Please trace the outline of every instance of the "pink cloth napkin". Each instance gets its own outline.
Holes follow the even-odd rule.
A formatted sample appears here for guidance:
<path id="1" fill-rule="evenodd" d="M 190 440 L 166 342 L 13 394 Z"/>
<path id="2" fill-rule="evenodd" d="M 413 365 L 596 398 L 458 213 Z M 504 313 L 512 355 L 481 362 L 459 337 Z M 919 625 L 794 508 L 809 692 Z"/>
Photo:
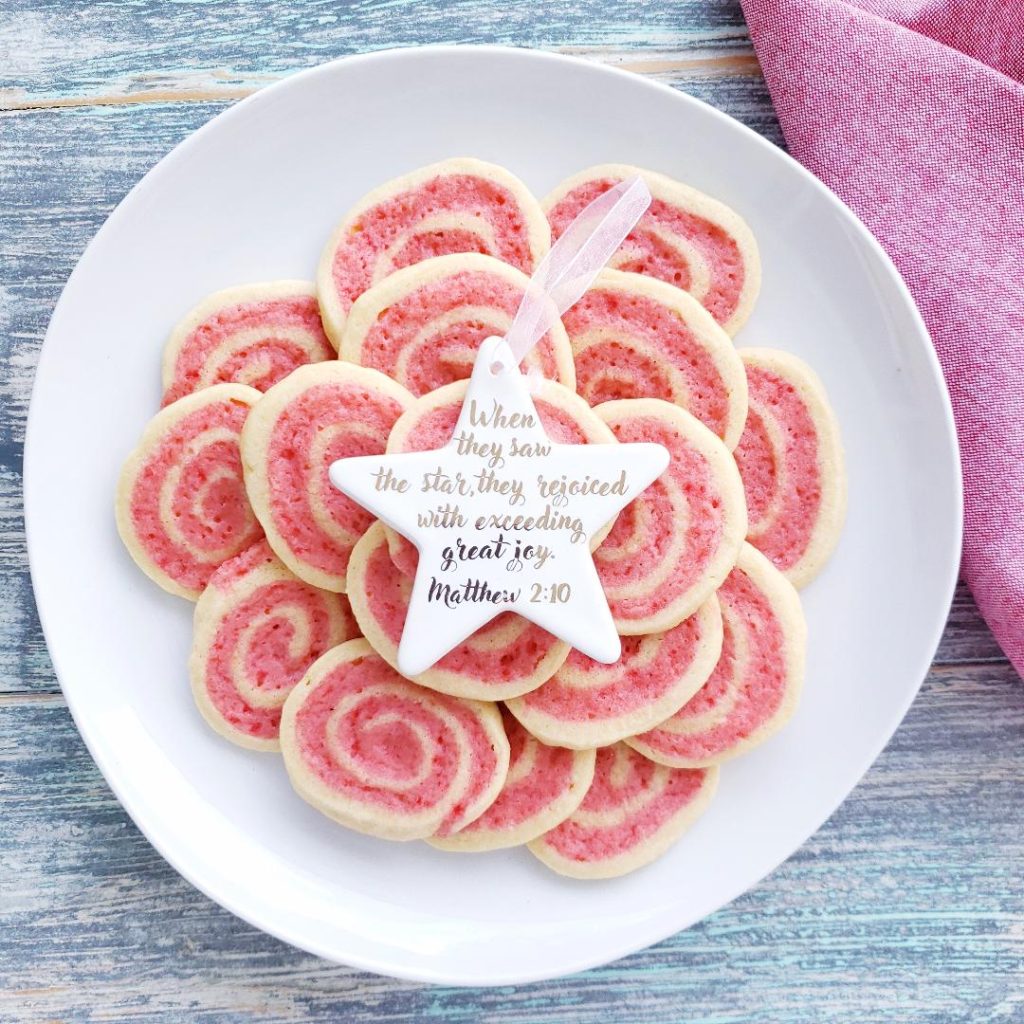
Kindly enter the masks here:
<path id="1" fill-rule="evenodd" d="M 1024 84 L 1024 0 L 740 0 L 791 153 L 834 190 L 874 232 L 901 271 L 926 321 L 944 370 L 956 417 L 964 470 L 966 519 L 962 571 L 988 624 L 1019 673 L 1024 674 Z"/>

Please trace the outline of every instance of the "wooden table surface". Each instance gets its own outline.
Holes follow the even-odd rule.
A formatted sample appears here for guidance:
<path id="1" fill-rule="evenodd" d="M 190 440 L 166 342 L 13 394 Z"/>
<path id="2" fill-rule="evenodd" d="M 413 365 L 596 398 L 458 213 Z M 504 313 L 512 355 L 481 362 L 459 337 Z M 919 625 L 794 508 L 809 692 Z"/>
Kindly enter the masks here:
<path id="1" fill-rule="evenodd" d="M 117 201 L 166 151 L 233 101 L 297 69 L 345 54 L 432 42 L 493 42 L 553 49 L 632 69 L 706 100 L 778 142 L 781 136 L 735 0 L 578 0 L 571 4 L 489 0 L 337 0 L 197 3 L 5 0 L 0 17 L 0 792 L 0 1021 L 266 1021 L 621 1022 L 1024 1022 L 1024 688 L 989 635 L 966 592 L 960 589 L 935 662 L 904 724 L 862 783 L 821 831 L 754 891 L 685 933 L 615 964 L 558 982 L 490 990 L 438 988 L 374 977 L 308 956 L 246 925 L 199 894 L 162 861 L 125 815 L 97 771 L 69 717 L 47 655 L 32 601 L 21 518 L 22 443 L 34 366 L 50 312 L 77 258 Z"/>

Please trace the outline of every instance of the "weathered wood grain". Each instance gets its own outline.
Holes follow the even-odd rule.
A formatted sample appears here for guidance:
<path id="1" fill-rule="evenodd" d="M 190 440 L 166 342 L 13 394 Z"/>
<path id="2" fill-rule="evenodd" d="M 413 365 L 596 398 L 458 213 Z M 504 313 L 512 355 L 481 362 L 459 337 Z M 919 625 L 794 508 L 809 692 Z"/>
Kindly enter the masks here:
<path id="1" fill-rule="evenodd" d="M 581 0 L 572 4 L 539 4 L 531 0 L 437 2 L 433 0 L 371 0 L 343 3 L 332 0 L 306 0 L 301 4 L 230 1 L 196 5 L 147 0 L 120 2 L 41 3 L 37 0 L 8 0 L 0 27 L 0 85 L 7 106 L 39 105 L 91 97 L 107 102 L 129 99 L 139 93 L 186 94 L 201 99 L 227 99 L 295 70 L 335 57 L 385 48 L 448 42 L 489 43 L 559 49 L 617 62 L 647 64 L 649 72 L 670 77 L 681 72 L 752 71 L 752 52 L 738 5 L 732 0 L 670 0 L 612 4 L 603 0 Z"/>
<path id="2" fill-rule="evenodd" d="M 287 74 L 337 56 L 387 47 L 463 41 L 539 46 L 627 67 L 704 99 L 780 143 L 778 127 L 735 0 L 581 0 L 573 5 L 491 0 L 266 0 L 75 2 L 7 0 L 0 17 L 0 1021 L 284 1021 L 607 1022 L 959 1022 L 1024 1020 L 1024 692 L 961 587 L 932 671 L 904 726 L 857 790 L 818 835 L 758 888 L 690 931 L 619 963 L 560 983 L 485 991 L 432 988 L 389 981 L 326 964 L 251 929 L 201 896 L 164 864 L 119 808 L 84 749 L 57 690 L 31 599 L 20 514 L 21 449 L 32 374 L 49 314 L 77 257 L 117 201 L 164 152 L 237 98 Z"/>
<path id="3" fill-rule="evenodd" d="M 1008 667 L 999 664 L 934 672 L 888 750 L 831 821 L 793 858 L 753 891 L 690 931 L 619 963 L 554 984 L 476 992 L 387 981 L 321 962 L 257 932 L 209 902 L 169 869 L 122 813 L 86 754 L 65 710 L 56 698 L 24 697 L 0 716 L 0 793 L 5 808 L 0 850 L 4 873 L 0 959 L 5 977 L 0 1020 L 325 1021 L 568 1022 L 777 1022 L 819 1024 L 823 1021 L 966 1022 L 1021 1020 L 1024 1013 L 1024 934 L 1020 877 L 1024 856 L 1024 806 L 1019 793 L 1024 764 L 1024 689 Z"/>

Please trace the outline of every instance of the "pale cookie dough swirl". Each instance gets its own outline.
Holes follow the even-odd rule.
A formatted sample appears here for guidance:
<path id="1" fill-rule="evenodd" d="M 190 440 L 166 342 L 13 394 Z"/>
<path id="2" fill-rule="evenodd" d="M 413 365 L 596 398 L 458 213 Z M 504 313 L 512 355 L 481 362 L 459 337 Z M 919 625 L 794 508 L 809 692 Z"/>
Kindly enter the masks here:
<path id="1" fill-rule="evenodd" d="M 238 444 L 243 427 L 260 393 L 240 384 L 220 384 L 181 399 L 159 412 L 146 427 L 139 443 L 124 464 L 119 481 L 116 504 L 117 527 L 124 544 L 141 569 L 167 591 L 195 601 L 219 565 L 260 538 L 262 532 L 246 496 Z"/>
<path id="2" fill-rule="evenodd" d="M 595 563 L 619 632 L 627 636 L 667 630 L 692 614 L 717 589 L 734 565 L 747 528 L 742 486 L 734 461 L 722 442 L 687 412 L 655 398 L 607 402 L 595 410 L 621 442 L 655 442 L 664 445 L 671 455 L 668 469 L 620 514 L 608 536 L 595 552 Z"/>
<path id="3" fill-rule="evenodd" d="M 324 814 L 357 831 L 393 840 L 412 840 L 455 832 L 482 814 L 499 794 L 508 772 L 509 746 L 496 705 L 441 695 L 410 682 L 387 665 L 364 640 L 357 639 L 336 647 L 316 661 L 286 700 L 281 722 L 281 747 L 290 780 L 300 796 Z"/>
<path id="4" fill-rule="evenodd" d="M 321 588 L 343 593 L 348 562 L 353 546 L 373 520 L 371 514 L 331 485 L 328 474 L 331 463 L 337 459 L 383 453 L 393 425 L 412 399 L 405 389 L 378 372 L 337 360 L 299 368 L 265 394 L 255 407 L 241 439 L 246 486 L 255 511 L 276 554 L 297 577 Z"/>
<path id="5" fill-rule="evenodd" d="M 214 293 L 189 312 L 174 329 L 164 349 L 162 373 L 165 406 L 185 395 L 221 382 L 238 382 L 264 392 L 299 366 L 333 358 L 335 353 L 323 330 L 314 286 L 310 282 L 286 280 L 237 287 Z"/>
<path id="6" fill-rule="evenodd" d="M 496 701 L 528 692 L 546 681 L 564 661 L 571 647 L 548 632 L 511 611 L 496 617 L 439 660 L 434 666 L 413 678 L 420 684 L 450 695 Z M 349 565 L 348 594 L 356 620 L 363 634 L 387 662 L 397 668 L 397 657 L 412 589 L 412 578 L 399 570 L 390 555 L 382 524 L 375 522 L 356 546 Z M 416 549 L 410 546 L 413 559 L 417 557 Z"/>
<path id="7" fill-rule="evenodd" d="M 843 454 L 838 425 L 820 380 L 808 366 L 794 356 L 772 349 L 740 349 L 748 378 L 749 410 L 745 428 L 734 455 L 743 481 L 750 520 L 747 539 L 773 562 L 798 589 L 816 577 L 836 546 L 846 513 L 846 483 Z"/>
<path id="8" fill-rule="evenodd" d="M 683 706 L 706 682 L 718 660 L 722 645 L 722 624 L 717 599 L 711 595 L 695 613 L 664 633 L 622 637 L 622 656 L 612 665 L 601 664 L 574 649 L 552 678 L 532 692 L 507 702 L 510 711 L 536 736 L 545 742 L 576 749 L 604 746 L 646 730 Z"/>
<path id="9" fill-rule="evenodd" d="M 571 877 L 589 879 L 617 877 L 643 866 L 661 856 L 705 810 L 717 786 L 718 769 L 678 769 L 656 764 L 622 743 L 598 750 L 593 782 L 579 808 L 558 826 L 528 845 L 531 852 L 552 870 Z"/>
<path id="10" fill-rule="evenodd" d="M 345 216 L 327 243 L 320 260 L 317 281 L 321 309 L 328 335 L 339 346 L 351 304 L 365 291 L 395 271 L 435 256 L 473 251 L 495 257 L 530 275 L 550 247 L 550 231 L 540 206 L 519 179 L 500 166 L 461 157 L 425 167 L 380 186 L 362 198 Z"/>
<path id="11" fill-rule="evenodd" d="M 557 825 L 577 809 L 594 778 L 595 750 L 571 750 L 542 743 L 534 737 L 505 710 L 503 720 L 511 751 L 509 770 L 504 786 L 495 801 L 481 816 L 459 831 L 443 839 L 429 839 L 431 845 L 453 852 L 474 852 L 511 847 L 529 842 Z"/>
<path id="12" fill-rule="evenodd" d="M 193 643 L 189 664 L 192 689 L 198 708 L 212 728 L 239 746 L 262 750 L 279 750 L 278 733 L 282 707 L 289 692 L 315 660 L 329 649 L 360 635 L 345 597 L 301 582 L 276 557 L 263 539 L 218 567 L 200 598 L 195 609 Z"/>
<path id="13" fill-rule="evenodd" d="M 722 611 L 724 635 L 721 657 L 709 680 L 681 710 L 654 729 L 628 740 L 631 746 L 659 763 L 681 767 L 697 767 L 719 763 L 755 747 L 779 730 L 794 712 L 803 682 L 806 638 L 806 627 L 798 596 L 789 581 L 757 550 L 745 544 L 737 565 L 717 594 Z"/>
<path id="14" fill-rule="evenodd" d="M 444 446 L 453 435 L 469 383 L 463 379 L 416 399 L 396 424 L 388 440 L 388 454 L 434 450 Z M 553 381 L 538 379 L 533 382 L 532 395 L 542 426 L 551 441 L 564 444 L 615 443 L 614 433 L 585 401 L 567 388 Z M 392 556 L 399 568 L 408 575 L 415 574 L 416 552 L 413 545 L 389 528 L 385 527 Z M 596 547 L 612 528 L 610 523 L 591 538 L 591 548 Z"/>
<path id="15" fill-rule="evenodd" d="M 342 336 L 339 354 L 343 359 L 382 371 L 418 396 L 470 375 L 479 345 L 486 337 L 506 335 L 529 283 L 528 277 L 512 266 L 485 255 L 468 253 L 436 257 L 395 272 L 360 296 L 352 306 Z M 534 370 L 573 389 L 576 382 L 571 348 L 562 323 L 556 322 L 524 359 L 523 370 Z"/>
<path id="16" fill-rule="evenodd" d="M 582 298 L 562 316 L 576 362 L 577 390 L 592 406 L 614 399 L 657 398 L 673 403 L 693 414 L 732 449 L 743 431 L 747 407 L 747 384 L 743 365 L 730 338 L 692 296 L 664 282 L 636 274 L 605 269 Z"/>
<path id="17" fill-rule="evenodd" d="M 589 168 L 561 183 L 543 202 L 555 240 L 587 204 L 617 184 L 639 174 L 652 193 L 652 204 L 608 264 L 610 268 L 655 277 L 692 294 L 730 335 L 734 335 L 748 318 L 760 287 L 760 261 L 754 236 L 744 221 L 726 205 L 664 175 L 630 166 L 612 164 Z"/>

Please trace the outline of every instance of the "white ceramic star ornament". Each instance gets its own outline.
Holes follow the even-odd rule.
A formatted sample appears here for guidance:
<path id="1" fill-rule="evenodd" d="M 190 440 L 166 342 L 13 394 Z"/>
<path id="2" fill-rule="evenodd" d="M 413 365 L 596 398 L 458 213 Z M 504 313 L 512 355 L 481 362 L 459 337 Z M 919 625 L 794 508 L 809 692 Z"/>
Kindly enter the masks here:
<path id="1" fill-rule="evenodd" d="M 432 451 L 347 458 L 330 466 L 331 483 L 417 546 L 419 559 L 398 654 L 398 669 L 407 676 L 418 675 L 499 614 L 511 609 L 598 661 L 611 664 L 621 656 L 621 644 L 590 552 L 592 538 L 668 467 L 669 455 L 663 446 L 653 443 L 569 445 L 552 442 L 544 430 L 519 363 L 556 317 L 578 299 L 651 202 L 646 187 L 639 177 L 610 190 L 587 207 L 560 238 L 538 270 L 506 339 L 488 338 L 479 349 L 454 435 L 444 447 Z"/>

